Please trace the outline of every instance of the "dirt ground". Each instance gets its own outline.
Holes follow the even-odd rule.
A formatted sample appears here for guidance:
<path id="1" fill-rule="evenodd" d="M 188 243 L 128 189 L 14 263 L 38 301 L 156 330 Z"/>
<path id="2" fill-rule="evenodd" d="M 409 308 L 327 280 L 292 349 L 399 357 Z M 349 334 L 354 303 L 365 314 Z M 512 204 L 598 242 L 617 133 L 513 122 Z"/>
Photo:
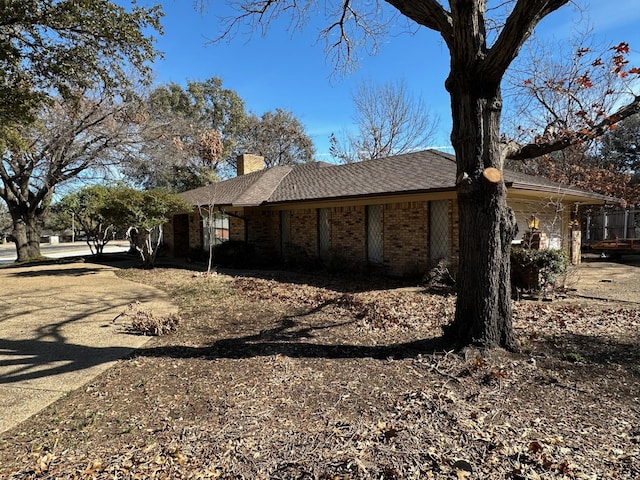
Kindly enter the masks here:
<path id="1" fill-rule="evenodd" d="M 381 281 L 277 273 L 206 276 L 186 269 L 122 270 L 120 276 L 164 289 L 179 304 L 182 320 L 177 333 L 157 338 L 86 385 L 0 437 L 0 477 L 10 479 L 39 478 L 412 479 L 535 479 L 539 478 L 640 479 L 640 309 L 635 295 L 638 275 L 635 264 L 619 275 L 594 261 L 567 275 L 565 299 L 519 301 L 514 306 L 514 323 L 521 350 L 517 353 L 496 351 L 486 354 L 473 350 L 456 353 L 446 350 L 440 339 L 442 328 L 453 316 L 454 297 Z M 628 297 L 600 302 L 604 288 L 628 285 Z"/>

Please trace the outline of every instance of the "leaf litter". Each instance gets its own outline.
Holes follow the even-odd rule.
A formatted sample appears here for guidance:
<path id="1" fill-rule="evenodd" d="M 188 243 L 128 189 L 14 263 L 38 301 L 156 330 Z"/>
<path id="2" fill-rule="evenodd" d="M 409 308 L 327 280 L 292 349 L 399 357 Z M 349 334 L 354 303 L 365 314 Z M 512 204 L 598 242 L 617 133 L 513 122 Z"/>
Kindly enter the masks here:
<path id="1" fill-rule="evenodd" d="M 514 323 L 521 347 L 521 352 L 446 351 L 438 341 L 443 326 L 451 320 L 456 300 L 453 296 L 434 295 L 419 288 L 300 275 L 270 276 L 198 276 L 184 270 L 158 269 L 153 272 L 135 270 L 119 272 L 121 276 L 167 289 L 180 307 L 180 323 L 172 334 L 156 337 L 134 355 L 0 437 L 0 478 L 158 479 L 429 479 L 640 478 L 640 394 L 639 309 L 590 301 L 518 302 L 514 304 Z"/>

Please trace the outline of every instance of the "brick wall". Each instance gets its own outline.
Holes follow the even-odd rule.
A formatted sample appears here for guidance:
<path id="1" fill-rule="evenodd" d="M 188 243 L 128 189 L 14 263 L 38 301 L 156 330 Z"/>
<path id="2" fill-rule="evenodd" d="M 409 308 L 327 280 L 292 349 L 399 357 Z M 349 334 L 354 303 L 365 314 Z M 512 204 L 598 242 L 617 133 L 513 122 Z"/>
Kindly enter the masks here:
<path id="1" fill-rule="evenodd" d="M 200 216 L 198 210 L 194 210 L 188 214 L 188 224 L 189 248 L 201 248 L 202 244 L 202 232 Z M 175 248 L 174 227 L 173 218 L 163 226 L 163 242 L 170 255 L 175 256 L 182 256 L 187 254 L 187 251 L 176 252 Z"/>
<path id="2" fill-rule="evenodd" d="M 168 254 L 172 256 L 175 255 L 174 248 L 174 234 L 173 217 L 167 223 L 163 225 L 163 243 L 167 249 Z"/>
<path id="3" fill-rule="evenodd" d="M 383 254 L 385 271 L 392 275 L 422 275 L 429 268 L 428 223 L 428 201 L 393 203 L 384 205 L 383 220 Z M 367 259 L 366 238 L 366 206 L 361 206 L 331 207 L 329 215 L 331 238 L 331 250 L 347 259 L 355 265 L 365 263 Z M 290 210 L 290 243 L 303 250 L 310 257 L 318 257 L 318 237 L 317 208 Z M 260 237 L 272 247 L 266 253 L 280 252 L 279 212 L 274 212 L 271 217 L 262 216 L 262 224 L 258 226 L 255 215 L 251 217 L 251 240 Z M 457 214 L 453 200 L 449 204 L 449 216 L 455 221 L 449 224 L 450 256 L 452 263 L 457 265 L 458 248 L 457 243 Z"/>
<path id="4" fill-rule="evenodd" d="M 385 203 L 383 213 L 383 258 L 386 272 L 393 275 L 404 275 L 423 274 L 429 267 L 429 218 L 428 201 Z M 330 207 L 329 216 L 331 239 L 331 249 L 355 264 L 367 262 L 366 206 Z M 247 219 L 249 231 L 247 240 L 255 246 L 257 254 L 271 260 L 281 255 L 280 212 L 263 208 L 250 208 L 236 213 Z M 290 209 L 290 243 L 304 251 L 311 258 L 318 257 L 318 208 Z M 455 201 L 449 201 L 450 270 L 456 271 L 459 255 L 457 206 Z M 202 243 L 201 223 L 198 212 L 194 211 L 189 216 L 189 242 L 191 248 L 200 248 Z M 246 224 L 243 219 L 230 216 L 230 239 L 244 241 Z M 167 245 L 172 245 L 172 225 L 168 224 L 165 238 Z"/>
<path id="5" fill-rule="evenodd" d="M 280 219 L 278 211 L 263 209 L 254 209 L 252 210 L 246 210 L 244 215 L 248 223 L 248 242 L 255 246 L 256 252 L 259 256 L 271 257 L 280 254 Z"/>
<path id="6" fill-rule="evenodd" d="M 291 213 L 290 225 L 291 229 L 290 236 L 290 242 L 294 245 L 302 249 L 311 257 L 316 257 L 318 254 L 318 236 L 317 209 L 305 209 L 301 210 L 292 210 Z"/>
<path id="7" fill-rule="evenodd" d="M 239 217 L 229 216 L 229 224 L 230 228 L 229 235 L 230 240 L 241 241 L 245 241 L 245 221 Z"/>
<path id="8" fill-rule="evenodd" d="M 428 202 L 422 202 L 405 202 L 385 205 L 384 212 L 384 263 L 389 273 L 395 275 L 422 274 L 427 270 L 429 253 L 428 248 Z"/>
<path id="9" fill-rule="evenodd" d="M 330 216 L 331 240 L 331 249 L 335 252 L 355 263 L 361 263 L 366 261 L 366 237 L 365 206 L 348 206 L 346 207 L 335 207 L 331 209 Z"/>

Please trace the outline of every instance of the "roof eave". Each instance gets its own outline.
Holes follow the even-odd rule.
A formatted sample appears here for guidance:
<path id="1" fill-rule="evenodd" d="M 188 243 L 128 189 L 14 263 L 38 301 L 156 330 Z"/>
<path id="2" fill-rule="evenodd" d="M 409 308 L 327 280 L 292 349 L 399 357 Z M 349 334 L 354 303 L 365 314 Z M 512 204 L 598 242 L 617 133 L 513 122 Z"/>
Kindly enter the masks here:
<path id="1" fill-rule="evenodd" d="M 261 205 L 269 206 L 267 205 L 295 204 L 317 202 L 352 200 L 367 197 L 387 197 L 413 195 L 433 194 L 447 192 L 455 192 L 455 187 L 444 187 L 440 188 L 413 190 L 386 192 L 381 192 L 338 196 L 316 197 L 311 198 L 269 201 L 265 202 Z"/>
<path id="2" fill-rule="evenodd" d="M 534 185 L 518 182 L 510 182 L 509 188 L 516 190 L 521 190 L 535 192 L 548 193 L 560 195 L 576 203 L 589 204 L 624 204 L 623 200 L 618 198 L 590 192 L 565 187 L 561 187 L 542 185 Z"/>

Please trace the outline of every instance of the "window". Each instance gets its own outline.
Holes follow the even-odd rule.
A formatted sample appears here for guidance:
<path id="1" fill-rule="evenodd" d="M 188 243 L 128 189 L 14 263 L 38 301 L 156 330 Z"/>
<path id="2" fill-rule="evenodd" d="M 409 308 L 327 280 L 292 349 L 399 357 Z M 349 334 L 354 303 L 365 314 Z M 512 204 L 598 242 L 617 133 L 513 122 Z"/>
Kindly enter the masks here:
<path id="1" fill-rule="evenodd" d="M 322 209 L 318 209 L 318 248 L 320 257 L 324 258 L 328 255 L 331 244 L 330 237 L 331 233 L 330 230 L 329 213 L 329 209 L 325 208 L 320 208 Z"/>
<path id="2" fill-rule="evenodd" d="M 380 264 L 384 262 L 383 253 L 383 205 L 371 205 L 366 208 L 367 242 L 367 258 L 369 262 Z"/>
<path id="3" fill-rule="evenodd" d="M 429 259 L 433 265 L 442 259 L 448 260 L 449 255 L 449 247 L 450 243 L 449 232 L 449 200 L 429 201 Z"/>
<path id="4" fill-rule="evenodd" d="M 229 240 L 229 233 L 230 225 L 229 216 L 219 212 L 217 212 L 212 216 L 206 212 L 202 217 L 203 231 L 203 245 L 205 249 L 208 249 L 211 244 L 211 240 L 213 240 L 213 245 L 217 245 L 226 241 Z"/>

